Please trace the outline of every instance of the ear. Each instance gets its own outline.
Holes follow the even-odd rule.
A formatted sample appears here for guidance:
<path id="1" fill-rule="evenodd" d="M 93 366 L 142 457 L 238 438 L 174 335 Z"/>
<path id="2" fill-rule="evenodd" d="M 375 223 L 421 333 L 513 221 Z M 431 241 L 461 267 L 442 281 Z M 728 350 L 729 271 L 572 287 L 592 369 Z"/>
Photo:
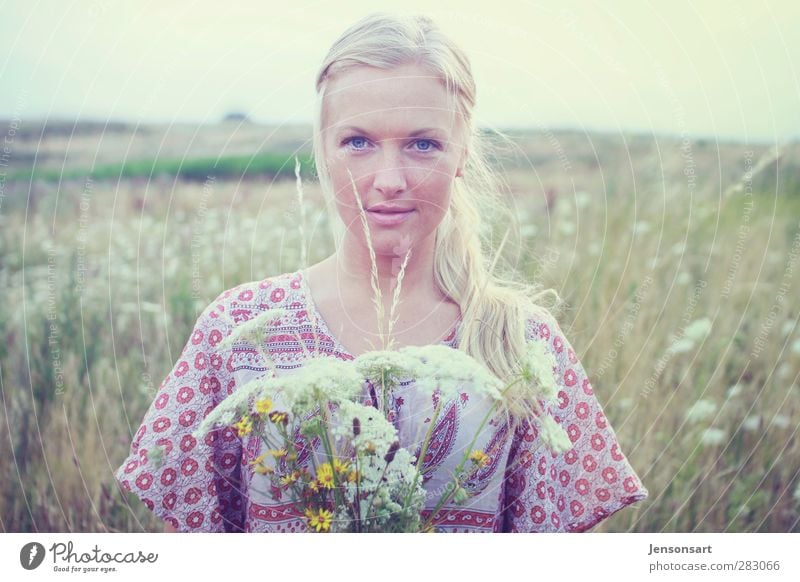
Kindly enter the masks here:
<path id="1" fill-rule="evenodd" d="M 463 150 L 461 157 L 458 164 L 455 176 L 458 177 L 463 177 L 463 173 L 464 167 L 468 154 L 468 149 L 465 147 Z"/>

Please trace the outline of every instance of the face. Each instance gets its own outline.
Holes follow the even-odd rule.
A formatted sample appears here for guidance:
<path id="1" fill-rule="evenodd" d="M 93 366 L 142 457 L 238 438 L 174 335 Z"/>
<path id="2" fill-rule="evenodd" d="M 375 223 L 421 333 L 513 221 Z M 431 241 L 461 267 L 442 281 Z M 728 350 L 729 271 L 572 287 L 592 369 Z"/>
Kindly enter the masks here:
<path id="1" fill-rule="evenodd" d="M 449 206 L 453 181 L 463 170 L 466 152 L 464 146 L 465 131 L 454 101 L 448 94 L 442 81 L 416 64 L 388 70 L 359 66 L 340 73 L 329 81 L 322 112 L 322 136 L 326 161 L 338 211 L 346 227 L 345 247 L 355 244 L 365 249 L 366 241 L 358 205 L 353 188 L 354 182 L 367 216 L 372 244 L 377 255 L 403 256 L 410 246 L 414 255 L 421 249 L 432 249 L 435 233 Z M 371 210 L 377 205 L 386 205 L 388 211 Z"/>

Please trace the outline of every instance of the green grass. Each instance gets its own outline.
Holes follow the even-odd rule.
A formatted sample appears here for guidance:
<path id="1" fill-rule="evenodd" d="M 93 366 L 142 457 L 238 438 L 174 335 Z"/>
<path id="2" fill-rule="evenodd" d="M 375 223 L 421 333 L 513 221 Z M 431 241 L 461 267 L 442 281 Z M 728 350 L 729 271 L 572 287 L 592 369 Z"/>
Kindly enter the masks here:
<path id="1" fill-rule="evenodd" d="M 97 180 L 114 180 L 141 177 L 171 176 L 191 181 L 203 181 L 212 176 L 218 179 L 254 176 L 278 179 L 283 178 L 294 178 L 294 155 L 267 153 L 249 156 L 238 156 L 199 158 L 185 160 L 177 159 L 161 159 L 131 160 L 120 163 L 103 165 L 94 168 L 72 169 L 63 170 L 55 168 L 47 168 L 20 170 L 9 173 L 8 180 L 23 181 L 38 179 L 49 181 L 58 181 L 62 179 L 83 179 L 88 177 Z M 301 174 L 306 177 L 314 171 L 313 160 L 298 156 L 301 166 Z"/>

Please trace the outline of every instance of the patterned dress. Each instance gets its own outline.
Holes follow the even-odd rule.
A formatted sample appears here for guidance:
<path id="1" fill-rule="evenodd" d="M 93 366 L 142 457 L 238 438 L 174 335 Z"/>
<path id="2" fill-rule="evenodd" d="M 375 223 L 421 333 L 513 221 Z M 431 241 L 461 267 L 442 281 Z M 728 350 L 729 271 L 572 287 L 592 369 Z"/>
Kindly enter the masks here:
<path id="1" fill-rule="evenodd" d="M 128 456 L 114 474 L 122 490 L 135 493 L 150 510 L 180 531 L 215 532 L 306 532 L 305 520 L 264 476 L 255 472 L 250 462 L 266 450 L 257 436 L 238 437 L 233 428 L 217 428 L 200 441 L 191 435 L 201 421 L 221 400 L 249 381 L 268 372 L 268 365 L 253 345 L 238 344 L 222 353 L 216 346 L 231 332 L 232 323 L 239 325 L 267 309 L 284 308 L 288 313 L 272 329 L 265 348 L 278 375 L 295 373 L 308 357 L 353 359 L 328 328 L 312 301 L 302 270 L 243 284 L 224 292 L 204 310 L 172 371 L 163 381 L 134 437 Z M 557 360 L 558 399 L 547 409 L 568 434 L 574 448 L 558 456 L 543 447 L 534 426 L 523 424 L 511 431 L 507 419 L 492 416 L 473 444 L 472 439 L 489 409 L 486 399 L 466 385 L 456 398 L 443 403 L 422 468 L 427 500 L 423 516 L 428 518 L 465 451 L 479 448 L 489 454 L 489 462 L 464 485 L 471 495 L 464 505 L 444 505 L 432 519 L 439 531 L 462 532 L 579 532 L 587 530 L 624 507 L 648 497 L 648 492 L 624 455 L 583 368 L 552 314 L 541 309 L 526 320 L 526 340 L 544 342 Z M 416 392 L 413 379 L 405 379 L 386 396 L 389 420 L 397 427 L 401 445 L 416 453 L 428 428 L 437 398 Z M 385 400 L 379 389 L 365 381 L 362 402 L 376 404 Z M 441 343 L 455 349 L 458 344 L 460 320 Z M 148 459 L 149 450 L 160 445 L 164 455 Z"/>

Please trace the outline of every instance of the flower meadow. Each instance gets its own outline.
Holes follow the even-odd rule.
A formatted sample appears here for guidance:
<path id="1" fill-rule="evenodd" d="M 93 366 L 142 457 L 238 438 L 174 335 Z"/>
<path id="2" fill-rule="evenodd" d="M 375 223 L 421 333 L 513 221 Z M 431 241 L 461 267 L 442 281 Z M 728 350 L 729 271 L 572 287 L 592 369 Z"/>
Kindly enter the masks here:
<path id="1" fill-rule="evenodd" d="M 629 459 L 650 491 L 648 502 L 637 512 L 619 512 L 595 531 L 800 531 L 800 442 L 796 436 L 800 417 L 800 305 L 800 186 L 796 181 L 800 147 L 791 144 L 772 160 L 766 147 L 690 141 L 692 180 L 687 176 L 687 148 L 678 139 L 553 133 L 571 163 L 565 165 L 546 136 L 521 133 L 516 137 L 521 155 L 504 164 L 516 223 L 500 267 L 557 289 L 569 307 L 557 316 L 573 343 Z M 301 204 L 293 180 L 216 176 L 211 165 L 204 181 L 193 181 L 162 175 L 100 179 L 4 179 L 0 194 L 0 386 L 4 414 L 0 415 L 0 527 L 5 531 L 160 531 L 163 526 L 147 508 L 118 492 L 112 477 L 160 383 L 177 358 L 199 313 L 224 289 L 321 260 L 334 250 L 317 183 L 306 179 Z M 220 420 L 242 431 L 265 431 L 270 452 L 255 462 L 257 471 L 275 471 L 277 486 L 294 488 L 314 532 L 354 527 L 353 511 L 365 517 L 357 526 L 380 531 L 390 519 L 398 529 L 425 529 L 413 511 L 416 489 L 414 455 L 395 447 L 391 432 L 378 416 L 368 417 L 351 395 L 356 375 L 381 381 L 404 374 L 436 377 L 446 399 L 448 368 L 434 349 L 380 351 L 332 374 L 310 365 L 302 384 L 309 390 L 285 390 L 265 377 L 247 389 Z M 305 423 L 304 412 L 318 408 L 329 416 L 329 424 L 307 423 L 309 439 L 327 438 L 332 449 L 309 474 L 295 474 L 282 429 Z M 17 152 L 85 147 L 92 136 L 70 146 L 56 135 L 16 142 Z M 469 450 L 462 465 L 465 473 L 482 463 L 485 451 Z M 264 327 L 255 324 L 240 336 L 230 341 L 255 341 Z M 542 420 L 541 431 L 557 447 L 560 435 Z M 388 489 L 373 486 L 381 473 L 392 475 Z M 125 133 L 108 137 L 124 154 Z M 92 159 L 86 152 L 70 152 L 70 159 Z M 496 227 L 497 241 L 505 234 L 507 224 Z M 298 230 L 301 213 L 306 217 L 304 234 Z M 533 363 L 528 378 L 539 377 Z M 546 381 L 537 388 L 547 398 Z M 336 385 L 319 381 L 336 376 Z"/>

